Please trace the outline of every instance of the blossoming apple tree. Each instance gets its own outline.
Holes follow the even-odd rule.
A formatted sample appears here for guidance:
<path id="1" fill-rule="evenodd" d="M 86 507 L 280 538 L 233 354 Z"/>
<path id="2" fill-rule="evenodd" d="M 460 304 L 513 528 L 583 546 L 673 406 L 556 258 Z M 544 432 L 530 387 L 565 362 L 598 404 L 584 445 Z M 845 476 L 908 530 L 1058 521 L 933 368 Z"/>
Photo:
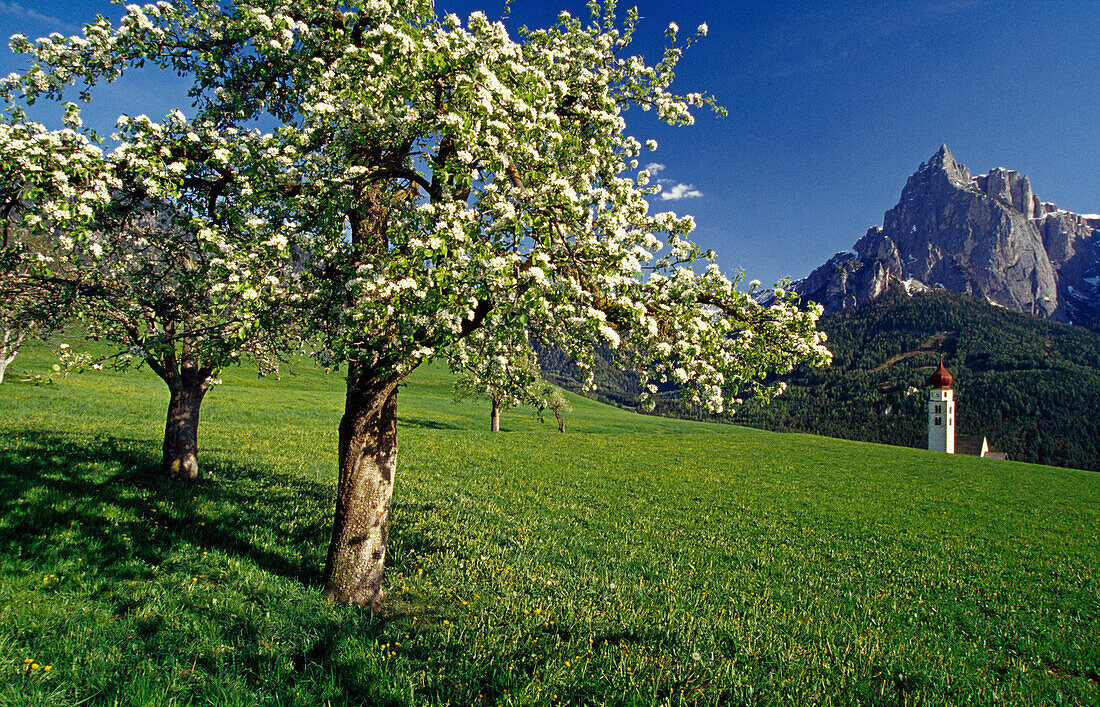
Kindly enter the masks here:
<path id="1" fill-rule="evenodd" d="M 337 601 L 379 606 L 397 456 L 396 416 L 399 384 L 416 366 L 484 329 L 491 341 L 525 340 L 529 332 L 580 359 L 600 343 L 620 351 L 645 380 L 676 379 L 692 401 L 714 412 L 728 409 L 749 388 L 768 396 L 762 376 L 828 360 L 815 309 L 801 310 L 783 293 L 768 307 L 760 306 L 689 240 L 691 218 L 650 213 L 646 197 L 656 192 L 636 164 L 643 145 L 625 133 L 624 110 L 641 107 L 670 124 L 691 124 L 692 110 L 714 104 L 701 93 L 678 96 L 669 90 L 684 45 L 669 28 L 670 47 L 654 66 L 626 53 L 638 15 L 633 11 L 618 23 L 611 5 L 594 5 L 587 25 L 563 13 L 554 27 L 511 35 L 483 15 L 437 17 L 430 0 L 352 0 L 331 6 L 307 0 L 268 0 L 261 5 L 239 0 L 177 0 L 130 8 L 118 28 L 99 18 L 79 37 L 15 43 L 39 62 L 19 82 L 28 94 L 56 96 L 66 82 L 112 80 L 129 66 L 152 63 L 193 77 L 198 123 L 210 127 L 198 144 L 224 139 L 228 167 L 211 175 L 236 186 L 224 189 L 241 213 L 276 211 L 263 226 L 286 228 L 308 291 L 301 309 L 321 361 L 347 363 L 347 393 L 339 433 L 339 473 L 334 526 L 324 577 L 327 595 Z M 271 134 L 246 138 L 244 127 L 260 119 L 278 123 Z"/>
<path id="2" fill-rule="evenodd" d="M 0 126 L 0 157 L 8 179 L 4 187 L 23 207 L 4 211 L 1 225 L 6 233 L 16 227 L 34 236 L 35 249 L 6 247 L 7 266 L 3 273 L 4 309 L 17 311 L 24 328 L 54 323 L 64 316 L 79 316 L 90 337 L 117 343 L 121 350 L 106 359 L 109 366 L 147 365 L 167 384 L 170 394 L 162 453 L 162 471 L 172 478 L 189 479 L 198 476 L 197 439 L 200 404 L 221 369 L 247 351 L 257 357 L 262 368 L 277 364 L 269 304 L 288 293 L 288 242 L 279 225 L 267 222 L 262 209 L 245 210 L 232 203 L 234 192 L 248 188 L 248 175 L 239 173 L 236 165 L 248 163 L 247 153 L 266 148 L 255 132 L 235 134 L 231 143 L 208 126 L 191 125 L 176 111 L 159 124 L 144 117 L 119 119 L 119 147 L 105 155 L 94 132 L 79 130 L 79 108 L 66 105 L 64 130 L 49 130 L 12 108 Z"/>
<path id="3" fill-rule="evenodd" d="M 510 333 L 524 335 L 526 331 L 510 332 L 505 328 L 492 328 L 487 326 L 475 331 L 466 339 L 452 345 L 447 353 L 451 367 L 457 376 L 454 386 L 456 400 L 471 397 L 486 398 L 490 403 L 490 432 L 500 431 L 500 415 L 502 411 L 522 405 L 532 405 L 540 411 L 548 406 L 547 396 L 552 387 L 543 381 L 534 352 L 526 339 L 515 341 L 497 341 L 488 337 L 490 333 Z"/>
<path id="4" fill-rule="evenodd" d="M 46 338 L 63 324 L 73 290 L 50 282 L 33 281 L 30 276 L 37 268 L 39 262 L 33 244 L 25 241 L 26 233 L 21 224 L 25 204 L 16 191 L 0 184 L 0 279 L 0 383 L 25 342 L 37 338 Z M 0 174 L 3 184 L 11 185 L 10 176 Z"/>

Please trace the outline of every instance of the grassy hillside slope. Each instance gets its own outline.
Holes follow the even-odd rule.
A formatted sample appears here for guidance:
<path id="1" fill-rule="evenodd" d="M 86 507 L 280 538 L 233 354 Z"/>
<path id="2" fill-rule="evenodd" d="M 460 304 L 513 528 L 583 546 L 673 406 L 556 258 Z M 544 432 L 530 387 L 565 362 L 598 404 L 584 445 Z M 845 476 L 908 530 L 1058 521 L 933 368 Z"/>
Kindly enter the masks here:
<path id="1" fill-rule="evenodd" d="M 342 380 L 307 366 L 277 382 L 230 370 L 204 404 L 200 441 L 205 478 L 192 485 L 168 485 L 155 477 L 166 396 L 163 384 L 143 372 L 78 374 L 49 387 L 20 382 L 20 373 L 44 369 L 45 353 L 31 351 L 0 391 L 0 704 L 705 704 L 1094 703 L 1100 699 L 1100 475 L 1026 464 L 936 455 L 917 450 L 642 416 L 574 397 L 566 435 L 521 410 L 504 414 L 501 434 L 488 433 L 488 406 L 452 402 L 448 375 L 438 368 L 419 371 L 401 394 L 399 464 L 385 616 L 325 604 L 318 583 L 330 522 Z"/>

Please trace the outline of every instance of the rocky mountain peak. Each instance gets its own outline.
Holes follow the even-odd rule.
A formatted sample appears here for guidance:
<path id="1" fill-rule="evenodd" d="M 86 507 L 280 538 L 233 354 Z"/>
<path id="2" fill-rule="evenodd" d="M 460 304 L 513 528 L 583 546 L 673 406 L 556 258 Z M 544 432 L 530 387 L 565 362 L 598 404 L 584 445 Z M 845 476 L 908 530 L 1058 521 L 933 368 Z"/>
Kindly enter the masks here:
<path id="1" fill-rule="evenodd" d="M 977 185 L 966 166 L 958 163 L 946 145 L 941 145 L 938 151 L 926 162 L 921 163 L 918 169 L 908 179 L 901 195 L 901 203 L 916 201 L 923 198 L 928 192 L 955 189 L 978 189 Z"/>
<path id="2" fill-rule="evenodd" d="M 969 171 L 966 166 L 957 162 L 946 144 L 940 146 L 939 150 L 931 157 L 927 163 L 922 164 L 915 176 L 925 173 L 929 173 L 933 176 L 944 176 L 953 183 L 960 186 L 968 186 L 973 182 Z"/>
<path id="3" fill-rule="evenodd" d="M 1027 177 L 1012 169 L 996 168 L 974 178 L 944 145 L 907 180 L 898 204 L 884 214 L 883 226 L 870 228 L 851 251 L 839 254 L 794 285 L 805 298 L 822 303 L 828 311 L 844 310 L 895 288 L 910 292 L 939 287 L 985 299 L 1000 306 L 1060 321 L 1073 321 L 1100 330 L 1100 219 L 1070 213 L 1038 200 Z"/>

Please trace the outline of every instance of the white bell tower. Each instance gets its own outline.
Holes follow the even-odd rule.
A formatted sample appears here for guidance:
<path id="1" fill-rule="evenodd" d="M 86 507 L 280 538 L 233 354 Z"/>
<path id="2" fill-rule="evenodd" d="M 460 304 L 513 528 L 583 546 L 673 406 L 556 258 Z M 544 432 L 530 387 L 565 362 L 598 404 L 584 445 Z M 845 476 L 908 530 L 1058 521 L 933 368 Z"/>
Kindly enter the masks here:
<path id="1" fill-rule="evenodd" d="M 932 388 L 928 405 L 928 450 L 933 451 L 944 452 L 953 454 L 955 450 L 955 408 L 951 386 L 953 379 L 951 375 L 945 368 L 941 357 L 938 370 L 930 377 L 929 382 Z"/>

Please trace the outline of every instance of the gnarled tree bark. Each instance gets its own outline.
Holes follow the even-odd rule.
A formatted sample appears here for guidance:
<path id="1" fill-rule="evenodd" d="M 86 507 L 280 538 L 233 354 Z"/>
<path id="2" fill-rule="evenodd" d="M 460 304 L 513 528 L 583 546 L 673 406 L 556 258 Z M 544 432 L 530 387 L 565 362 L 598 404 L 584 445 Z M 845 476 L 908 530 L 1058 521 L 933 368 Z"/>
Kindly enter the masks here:
<path id="1" fill-rule="evenodd" d="M 398 376 L 376 376 L 359 370 L 357 364 L 349 364 L 348 387 L 344 412 L 339 429 L 339 477 L 334 525 L 324 572 L 325 595 L 329 600 L 379 609 L 384 596 L 382 585 L 390 520 L 390 511 L 397 456 L 396 412 Z"/>
<path id="2" fill-rule="evenodd" d="M 170 384 L 170 396 L 162 452 L 162 471 L 168 478 L 179 480 L 192 480 L 198 477 L 198 445 L 197 441 L 200 407 L 207 388 L 203 385 L 189 385 L 180 381 L 176 385 Z"/>
<path id="3" fill-rule="evenodd" d="M 145 360 L 150 367 L 168 386 L 170 393 L 162 451 L 162 473 L 170 479 L 186 481 L 196 479 L 199 473 L 198 458 L 198 431 L 200 407 L 215 372 L 212 366 L 202 364 L 191 343 L 185 340 L 179 352 L 172 348 L 165 349 L 157 356 L 149 356 Z M 131 326 L 131 339 L 139 346 L 144 344 L 139 331 Z M 171 321 L 164 328 L 170 337 L 175 333 L 175 324 Z"/>
<path id="4" fill-rule="evenodd" d="M 192 480 L 197 478 L 199 473 L 198 458 L 198 432 L 200 408 L 205 394 L 209 388 L 212 372 L 209 368 L 201 366 L 190 356 L 184 358 L 182 364 L 177 368 L 174 356 L 167 356 L 165 361 L 149 364 L 168 385 L 170 394 L 162 451 L 162 471 L 168 478 L 176 480 Z"/>

